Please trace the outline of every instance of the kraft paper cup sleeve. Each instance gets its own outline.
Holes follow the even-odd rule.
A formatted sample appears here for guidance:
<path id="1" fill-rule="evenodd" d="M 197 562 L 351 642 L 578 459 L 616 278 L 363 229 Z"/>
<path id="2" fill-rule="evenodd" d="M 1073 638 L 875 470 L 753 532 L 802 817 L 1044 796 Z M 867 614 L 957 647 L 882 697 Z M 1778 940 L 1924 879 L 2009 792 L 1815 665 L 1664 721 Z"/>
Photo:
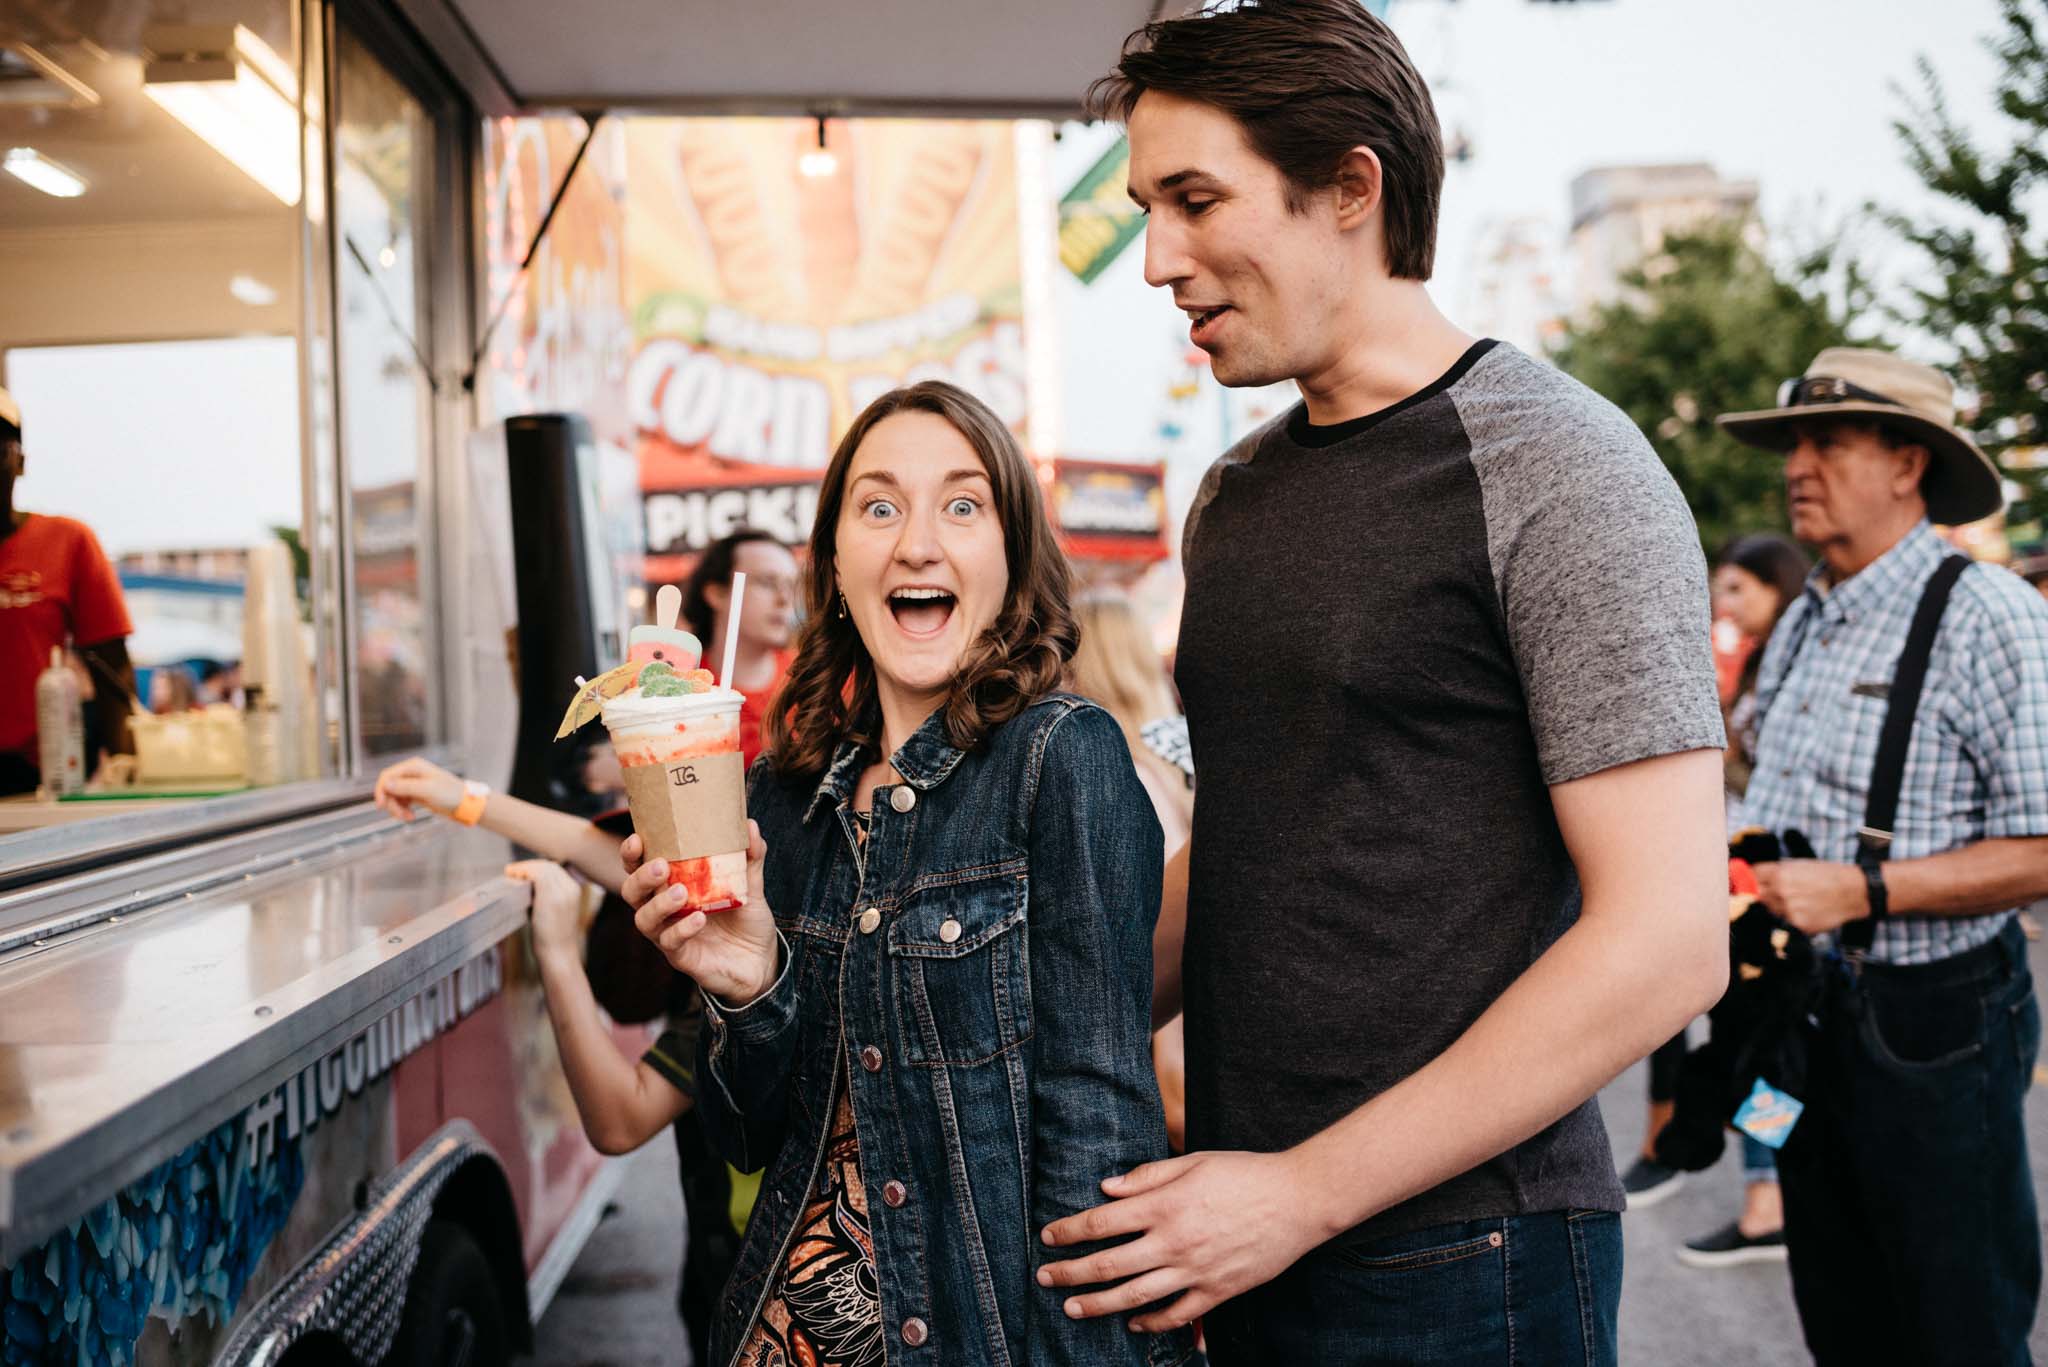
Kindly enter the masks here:
<path id="1" fill-rule="evenodd" d="M 744 766 L 739 752 L 727 752 L 679 760 L 663 765 L 634 765 L 624 769 L 627 799 L 635 830 L 642 838 L 647 857 L 675 861 L 745 850 L 747 846 Z"/>

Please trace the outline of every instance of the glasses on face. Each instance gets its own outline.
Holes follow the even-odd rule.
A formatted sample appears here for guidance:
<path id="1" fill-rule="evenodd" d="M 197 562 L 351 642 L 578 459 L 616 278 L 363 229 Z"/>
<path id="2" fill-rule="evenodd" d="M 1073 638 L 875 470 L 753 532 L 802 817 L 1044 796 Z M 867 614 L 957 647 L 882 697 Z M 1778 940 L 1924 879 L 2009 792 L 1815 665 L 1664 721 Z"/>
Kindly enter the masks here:
<path id="1" fill-rule="evenodd" d="M 799 585 L 796 577 L 784 575 L 748 575 L 748 589 L 777 594 L 793 600 L 799 596 Z"/>
<path id="2" fill-rule="evenodd" d="M 1895 407 L 1904 407 L 1896 400 L 1878 392 L 1863 388 L 1840 378 L 1827 376 L 1805 376 L 1786 380 L 1779 387 L 1776 406 L 1781 408 L 1815 406 L 1854 402 L 1874 403 Z"/>

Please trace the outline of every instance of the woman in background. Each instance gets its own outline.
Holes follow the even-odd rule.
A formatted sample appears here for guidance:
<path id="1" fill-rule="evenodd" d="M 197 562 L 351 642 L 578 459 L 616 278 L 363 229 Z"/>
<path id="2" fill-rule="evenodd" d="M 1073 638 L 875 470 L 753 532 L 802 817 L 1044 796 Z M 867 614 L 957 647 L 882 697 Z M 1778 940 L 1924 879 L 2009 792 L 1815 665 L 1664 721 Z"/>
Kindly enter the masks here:
<path id="1" fill-rule="evenodd" d="M 798 565 L 792 553 L 767 532 L 742 527 L 709 546 L 683 585 L 681 623 L 703 643 L 705 665 L 715 668 L 723 659 L 727 634 L 737 629 L 738 637 L 732 679 L 719 681 L 740 691 L 745 697 L 740 721 L 743 762 L 750 766 L 761 748 L 762 725 L 791 663 L 798 596 Z M 736 570 L 747 575 L 739 621 L 735 624 L 730 615 L 730 587 Z"/>
<path id="2" fill-rule="evenodd" d="M 1077 601 L 1075 615 L 1082 637 L 1071 667 L 1072 689 L 1107 709 L 1123 731 L 1140 781 L 1150 798 L 1164 834 L 1164 848 L 1170 854 L 1186 843 L 1191 833 L 1193 774 L 1186 737 L 1186 722 L 1163 664 L 1127 596 L 1093 592 Z M 1185 1061 L 1182 1017 L 1177 1013 L 1153 1034 L 1153 1056 L 1171 1145 L 1177 1153 L 1185 1149 Z M 1178 954 L 1180 946 L 1155 943 L 1155 954 Z"/>
<path id="3" fill-rule="evenodd" d="M 1160 821 L 1168 852 L 1176 850 L 1189 838 L 1193 799 L 1191 766 L 1184 767 L 1185 744 L 1174 747 L 1173 734 L 1184 736 L 1186 724 L 1164 665 L 1129 600 L 1120 594 L 1092 593 L 1078 599 L 1074 612 L 1082 636 L 1072 666 L 1073 690 L 1099 704 L 1113 716 L 1124 733 L 1138 773 Z"/>
<path id="4" fill-rule="evenodd" d="M 1729 740 L 1723 764 L 1730 834 L 1738 827 L 1741 800 L 1753 767 L 1756 738 L 1756 682 L 1765 644 L 1785 610 L 1802 594 L 1811 563 L 1797 545 L 1782 535 L 1761 533 L 1735 538 L 1717 556 L 1711 580 L 1713 617 L 1730 621 L 1744 636 L 1749 651 L 1723 711 Z M 1676 1256 L 1688 1265 L 1705 1268 L 1785 1259 L 1782 1198 L 1771 1150 L 1744 1134 L 1742 1144 L 1746 1195 L 1740 1217 L 1714 1232 L 1686 1241 Z M 1632 1209 L 1653 1204 L 1680 1188 L 1685 1175 L 1657 1163 L 1650 1154 L 1658 1133 L 1670 1117 L 1687 1041 L 1682 1033 L 1650 1056 L 1650 1113 L 1641 1156 L 1623 1177 Z"/>

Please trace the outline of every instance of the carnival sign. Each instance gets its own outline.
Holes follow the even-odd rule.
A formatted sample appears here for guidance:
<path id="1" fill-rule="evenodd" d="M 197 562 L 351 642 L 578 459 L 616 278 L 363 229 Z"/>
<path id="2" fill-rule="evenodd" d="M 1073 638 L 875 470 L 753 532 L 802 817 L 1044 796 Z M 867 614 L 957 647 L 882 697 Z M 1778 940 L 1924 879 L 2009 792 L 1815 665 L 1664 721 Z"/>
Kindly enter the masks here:
<path id="1" fill-rule="evenodd" d="M 1027 413 L 1014 134 L 1007 124 L 879 119 L 826 125 L 824 137 L 813 119 L 643 119 L 627 128 L 627 276 L 635 344 L 625 394 L 642 470 L 651 556 L 685 554 L 738 514 L 796 545 L 808 537 L 812 500 L 783 490 L 789 483 L 814 482 L 855 414 L 882 391 L 928 378 L 948 379 L 975 394 L 1023 436 Z"/>

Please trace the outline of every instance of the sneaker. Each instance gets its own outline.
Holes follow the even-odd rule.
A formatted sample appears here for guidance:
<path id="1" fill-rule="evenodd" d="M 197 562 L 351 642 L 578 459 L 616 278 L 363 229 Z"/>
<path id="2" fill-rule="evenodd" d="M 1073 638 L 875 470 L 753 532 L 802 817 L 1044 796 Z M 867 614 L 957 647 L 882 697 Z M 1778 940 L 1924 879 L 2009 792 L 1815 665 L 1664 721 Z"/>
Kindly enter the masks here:
<path id="1" fill-rule="evenodd" d="M 1684 1184 L 1685 1174 L 1646 1157 L 1639 1157 L 1621 1178 L 1631 1210 L 1647 1208 L 1675 1194 Z"/>
<path id="2" fill-rule="evenodd" d="M 1678 1259 L 1686 1265 L 1701 1268 L 1715 1268 L 1753 1262 L 1786 1261 L 1788 1254 L 1782 1229 L 1765 1235 L 1751 1236 L 1743 1234 L 1737 1221 L 1710 1234 L 1686 1241 L 1676 1252 Z"/>

